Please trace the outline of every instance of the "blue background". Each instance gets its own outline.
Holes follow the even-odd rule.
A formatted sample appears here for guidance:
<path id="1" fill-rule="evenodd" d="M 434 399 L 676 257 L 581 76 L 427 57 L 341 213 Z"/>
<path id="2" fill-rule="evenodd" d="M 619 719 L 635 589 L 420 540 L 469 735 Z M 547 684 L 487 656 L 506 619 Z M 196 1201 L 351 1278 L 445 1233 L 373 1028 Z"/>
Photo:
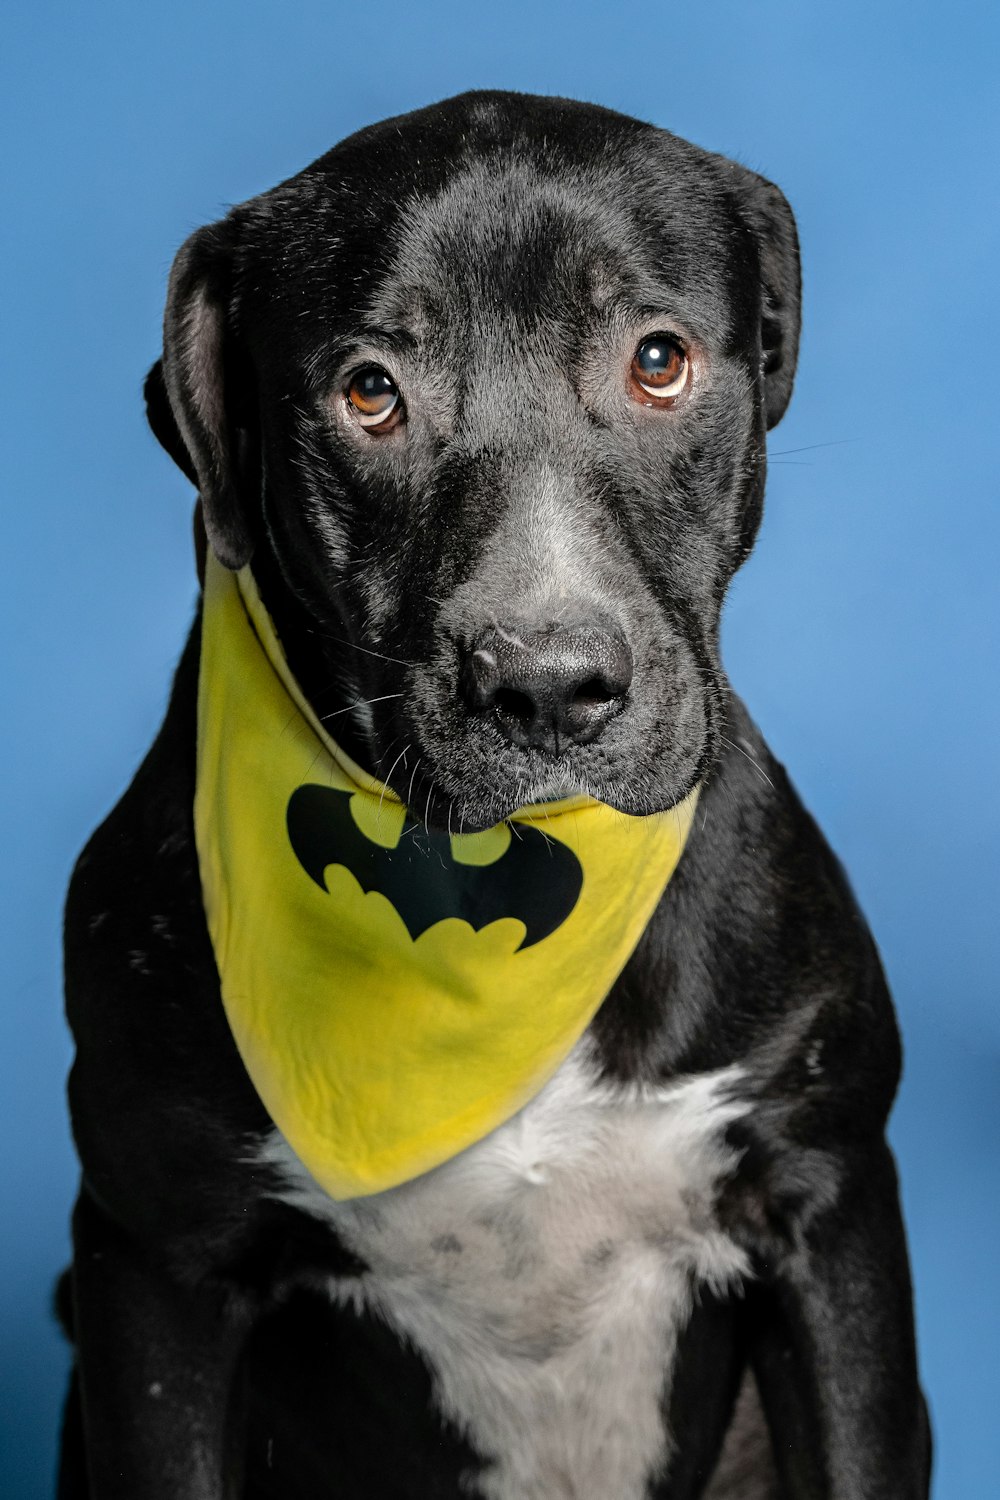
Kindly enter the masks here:
<path id="1" fill-rule="evenodd" d="M 725 649 L 731 674 L 850 870 L 884 952 L 908 1047 L 905 1080 L 893 1123 L 915 1267 L 922 1360 L 938 1438 L 937 1500 L 971 1500 L 1000 1494 L 998 1318 L 1000 1022 L 997 1006 L 997 523 L 998 9 L 993 5 L 737 3 L 672 5 L 516 2 L 491 9 L 455 4 L 217 3 L 59 5 L 18 0 L 4 9 L 3 330 L 4 733 L 2 1103 L 0 1493 L 21 1500 L 49 1495 L 66 1353 L 47 1309 L 52 1281 L 65 1258 L 75 1167 L 65 1121 L 63 1081 L 70 1054 L 59 998 L 59 903 L 76 849 L 123 788 L 155 730 L 194 598 L 187 486 L 145 430 L 139 385 L 154 356 L 169 258 L 190 230 L 297 170 L 354 127 L 475 85 L 582 96 L 655 121 L 763 171 L 782 185 L 799 216 L 805 269 L 805 333 L 795 398 L 775 434 L 766 526 L 728 605 Z"/>

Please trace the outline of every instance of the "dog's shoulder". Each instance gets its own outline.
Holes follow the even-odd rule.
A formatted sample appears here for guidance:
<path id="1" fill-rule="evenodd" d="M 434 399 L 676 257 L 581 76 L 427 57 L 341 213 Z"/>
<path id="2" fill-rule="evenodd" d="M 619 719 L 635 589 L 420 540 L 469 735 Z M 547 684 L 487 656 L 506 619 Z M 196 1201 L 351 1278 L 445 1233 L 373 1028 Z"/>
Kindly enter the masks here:
<path id="1" fill-rule="evenodd" d="M 87 1185 L 114 1216 L 135 1228 L 137 1221 L 154 1242 L 225 1219 L 228 1185 L 235 1182 L 243 1140 L 267 1120 L 241 1063 L 220 1003 L 218 979 L 204 914 L 193 828 L 195 734 L 199 633 L 197 620 L 179 664 L 162 728 L 125 793 L 91 837 L 76 863 L 67 897 L 64 928 L 66 1010 L 76 1049 L 68 1087 L 73 1129 Z M 233 1199 L 233 1219 L 246 1214 Z"/>
<path id="2" fill-rule="evenodd" d="M 899 1051 L 893 1007 L 875 945 L 842 866 L 744 706 L 733 695 L 728 706 L 723 752 L 704 785 L 683 860 L 633 955 L 593 1024 L 605 1071 L 615 1077 L 667 1077 L 737 1064 L 758 1072 L 765 1059 L 794 1059 L 809 1084 L 822 1075 L 884 1117 L 899 1077 Z"/>

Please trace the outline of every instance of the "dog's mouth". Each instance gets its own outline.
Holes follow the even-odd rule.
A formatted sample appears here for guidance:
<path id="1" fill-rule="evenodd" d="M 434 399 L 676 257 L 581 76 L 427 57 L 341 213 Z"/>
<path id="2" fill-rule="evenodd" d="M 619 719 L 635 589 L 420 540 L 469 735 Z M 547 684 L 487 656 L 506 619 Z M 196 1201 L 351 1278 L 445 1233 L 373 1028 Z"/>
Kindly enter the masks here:
<path id="1" fill-rule="evenodd" d="M 603 756 L 600 772 L 589 771 L 588 767 L 511 765 L 502 757 L 470 773 L 469 760 L 486 761 L 486 757 L 463 757 L 442 762 L 415 744 L 407 756 L 376 755 L 371 769 L 408 807 L 412 817 L 431 831 L 446 831 L 451 834 L 479 832 L 503 822 L 525 808 L 552 808 L 583 800 L 600 802 L 626 816 L 647 816 L 667 811 L 683 802 L 700 781 L 711 759 L 708 728 L 695 748 L 677 757 L 667 757 L 658 765 L 642 767 L 634 756 L 628 768 L 619 775 Z"/>
<path id="2" fill-rule="evenodd" d="M 386 785 L 409 809 L 413 817 L 431 829 L 447 829 L 452 832 L 477 832 L 503 821 L 526 807 L 547 806 L 584 798 L 603 802 L 623 812 L 662 811 L 650 803 L 650 789 L 635 772 L 622 776 L 609 775 L 608 756 L 587 757 L 597 765 L 575 765 L 572 753 L 553 758 L 494 743 L 488 726 L 473 724 L 435 735 L 422 716 L 404 714 L 398 706 L 407 695 L 398 691 L 360 700 L 358 696 L 319 716 L 329 734 L 365 772 Z M 685 785 L 663 803 L 665 807 L 683 799 L 690 787 Z"/>
<path id="3" fill-rule="evenodd" d="M 432 830 L 471 834 L 503 822 L 525 807 L 549 807 L 579 798 L 600 802 L 627 816 L 648 816 L 666 811 L 682 802 L 703 777 L 718 744 L 714 718 L 720 695 L 712 661 L 693 643 L 674 633 L 636 651 L 633 679 L 608 713 L 586 707 L 590 720 L 576 725 L 577 701 L 567 695 L 553 706 L 546 679 L 534 684 L 535 714 L 512 724 L 504 695 L 471 692 L 453 665 L 439 656 L 418 665 L 405 645 L 384 654 L 384 667 L 373 658 L 357 664 L 355 682 L 341 682 L 321 719 L 334 738 L 363 769 L 404 802 L 414 820 Z M 546 715 L 557 733 L 535 732 L 535 719 Z"/>

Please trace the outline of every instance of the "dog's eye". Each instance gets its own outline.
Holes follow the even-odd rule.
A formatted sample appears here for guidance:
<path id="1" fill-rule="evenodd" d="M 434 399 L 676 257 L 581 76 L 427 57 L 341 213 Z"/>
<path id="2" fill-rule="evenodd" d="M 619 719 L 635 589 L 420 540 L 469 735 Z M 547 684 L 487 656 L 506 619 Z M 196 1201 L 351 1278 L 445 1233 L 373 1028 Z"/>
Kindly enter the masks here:
<path id="1" fill-rule="evenodd" d="M 663 334 L 654 334 L 640 344 L 631 362 L 630 373 L 633 397 L 646 405 L 670 407 L 687 387 L 690 377 L 690 360 L 680 343 L 674 337 Z"/>
<path id="2" fill-rule="evenodd" d="M 373 365 L 364 367 L 353 375 L 347 389 L 347 400 L 359 424 L 367 429 L 396 424 L 402 413 L 402 403 L 399 391 L 391 377 L 380 367 Z"/>

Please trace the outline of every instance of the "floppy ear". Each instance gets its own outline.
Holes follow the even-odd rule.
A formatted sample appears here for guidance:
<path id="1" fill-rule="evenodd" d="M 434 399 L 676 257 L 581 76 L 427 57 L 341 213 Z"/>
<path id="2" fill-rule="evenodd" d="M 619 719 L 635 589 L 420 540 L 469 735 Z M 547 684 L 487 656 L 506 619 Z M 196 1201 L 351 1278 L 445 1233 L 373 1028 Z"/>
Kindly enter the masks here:
<path id="1" fill-rule="evenodd" d="M 190 481 L 197 487 L 198 477 L 174 416 L 167 393 L 163 370 L 163 360 L 158 358 L 149 371 L 143 386 L 147 418 L 152 432 L 161 445 Z"/>
<path id="2" fill-rule="evenodd" d="M 239 498 L 236 465 L 238 438 L 233 412 L 231 340 L 229 317 L 232 293 L 235 226 L 230 219 L 197 231 L 181 248 L 171 270 L 165 315 L 163 358 L 152 368 L 145 387 L 148 415 L 153 432 L 182 469 L 198 485 L 209 543 L 224 566 L 235 570 L 249 561 L 252 546 L 245 514 Z"/>
<path id="3" fill-rule="evenodd" d="M 800 327 L 801 279 L 798 236 L 792 211 L 782 192 L 771 182 L 746 168 L 734 166 L 740 204 L 758 245 L 762 284 L 761 340 L 767 428 L 773 428 L 782 417 L 790 399 L 797 361 Z"/>

